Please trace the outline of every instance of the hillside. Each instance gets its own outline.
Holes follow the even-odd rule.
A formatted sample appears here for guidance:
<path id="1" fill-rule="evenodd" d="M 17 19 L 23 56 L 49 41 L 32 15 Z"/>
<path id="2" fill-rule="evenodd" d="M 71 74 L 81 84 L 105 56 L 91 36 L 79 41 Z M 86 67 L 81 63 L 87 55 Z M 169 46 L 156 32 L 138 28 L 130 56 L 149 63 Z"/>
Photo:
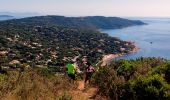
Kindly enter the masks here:
<path id="1" fill-rule="evenodd" d="M 92 86 L 86 86 L 84 90 L 80 90 L 79 84 L 84 83 L 83 81 L 77 81 L 76 84 L 71 84 L 69 80 L 65 75 L 49 73 L 47 72 L 47 68 L 35 68 L 33 69 L 29 67 L 24 67 L 23 71 L 12 70 L 7 72 L 7 74 L 0 74 L 0 100 L 36 100 L 34 99 L 43 100 L 84 100 L 140 100 L 148 100 L 152 99 L 157 100 L 170 100 L 170 62 L 164 59 L 160 58 L 139 58 L 135 60 L 122 60 L 114 61 L 108 66 L 97 66 L 94 68 L 99 70 L 94 73 L 92 80 Z"/>
<path id="2" fill-rule="evenodd" d="M 139 21 L 132 21 L 124 19 L 118 18 L 96 17 L 77 17 L 79 18 L 56 16 L 42 16 L 40 17 L 33 17 L 20 19 L 16 19 L 5 21 L 0 21 L 0 95 L 0 99 L 15 100 L 30 100 L 35 99 L 42 100 L 70 100 L 74 97 L 76 100 L 87 99 L 94 96 L 105 98 L 100 95 L 101 94 L 106 96 L 107 99 L 109 96 L 101 93 L 102 92 L 97 90 L 100 89 L 101 90 L 100 84 L 95 84 L 98 77 L 96 76 L 93 78 L 93 82 L 96 87 L 90 87 L 85 89 L 88 89 L 84 91 L 80 90 L 77 90 L 77 84 L 74 85 L 70 83 L 69 79 L 64 75 L 65 71 L 64 67 L 67 63 L 73 59 L 78 56 L 79 63 L 83 71 L 84 67 L 82 64 L 82 60 L 86 59 L 93 64 L 97 63 L 102 60 L 103 55 L 110 54 L 123 54 L 130 53 L 135 47 L 132 42 L 124 41 L 114 37 L 111 37 L 107 34 L 98 32 L 97 29 L 102 28 L 121 28 L 134 25 L 142 25 L 143 23 Z M 99 72 L 102 70 L 98 65 L 96 68 L 99 67 Z M 98 75 L 97 71 L 95 74 Z"/>
<path id="3" fill-rule="evenodd" d="M 43 16 L 39 17 L 33 17 L 29 18 L 17 19 L 5 21 L 0 22 L 0 51 L 1 59 L 0 57 L 1 66 L 9 66 L 10 62 L 12 63 L 12 61 L 20 63 L 25 63 L 31 66 L 36 65 L 44 65 L 55 66 L 62 66 L 70 60 L 79 55 L 81 60 L 84 57 L 89 58 L 87 59 L 93 63 L 98 62 L 102 57 L 102 56 L 106 54 L 129 53 L 135 46 L 130 42 L 123 41 L 117 38 L 111 37 L 104 33 L 101 33 L 95 30 L 91 26 L 103 28 L 103 25 L 97 22 L 100 18 L 113 20 L 110 23 L 117 23 L 113 21 L 116 20 L 121 22 L 125 20 L 130 22 L 133 26 L 135 22 L 124 19 L 116 18 L 95 17 L 75 18 L 70 18 L 59 16 Z M 115 24 L 110 24 L 109 28 Z M 104 20 L 100 22 L 106 23 Z M 143 22 L 137 22 L 138 24 Z M 89 21 L 93 19 L 94 21 Z M 126 24 L 124 27 L 128 25 Z M 85 21 L 82 20 L 85 19 Z"/>
<path id="4" fill-rule="evenodd" d="M 114 61 L 108 66 L 100 67 L 99 65 L 99 71 L 95 73 L 94 77 L 94 81 L 95 85 L 97 85 L 99 89 L 98 94 L 109 97 L 108 98 L 108 100 L 170 100 L 170 61 L 160 58 L 154 58 L 148 57 L 150 58 L 142 58 L 144 57 L 133 60 L 122 60 Z"/>
<path id="5" fill-rule="evenodd" d="M 30 24 L 35 24 L 35 23 L 39 25 L 40 24 L 45 24 L 47 23 L 55 25 L 57 24 L 58 25 L 66 27 L 78 28 L 93 29 L 115 29 L 127 27 L 137 25 L 142 25 L 146 24 L 141 21 L 137 20 L 130 20 L 117 17 L 107 17 L 99 16 L 83 17 L 72 17 L 56 16 L 36 16 L 38 17 L 33 17 L 20 19 L 12 20 L 8 22 L 15 23 L 20 23 L 25 24 L 23 23 Z"/>

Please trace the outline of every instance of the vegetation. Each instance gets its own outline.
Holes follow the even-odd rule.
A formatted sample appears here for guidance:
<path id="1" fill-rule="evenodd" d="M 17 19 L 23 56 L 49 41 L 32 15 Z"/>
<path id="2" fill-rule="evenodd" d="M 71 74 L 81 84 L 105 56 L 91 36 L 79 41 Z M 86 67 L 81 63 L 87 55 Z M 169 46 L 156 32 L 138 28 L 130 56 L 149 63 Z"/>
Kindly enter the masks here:
<path id="1" fill-rule="evenodd" d="M 170 89 L 169 76 L 170 62 L 167 60 L 159 58 L 139 58 L 135 60 L 123 60 L 113 61 L 110 65 L 104 66 L 96 66 L 97 71 L 95 73 L 92 79 L 93 85 L 98 87 L 98 91 L 96 95 L 103 97 L 107 97 L 108 99 L 121 100 L 142 100 L 146 99 L 163 100 L 170 100 Z M 41 99 L 48 100 L 46 99 L 55 100 L 72 100 L 73 96 L 70 91 L 76 91 L 76 85 L 71 84 L 69 80 L 65 75 L 52 73 L 49 68 L 45 68 L 33 67 L 35 68 L 21 66 L 24 67 L 22 71 L 12 70 L 0 75 L 0 95 L 1 99 L 7 99 L 20 100 Z"/>
<path id="2" fill-rule="evenodd" d="M 19 25 L 19 23 L 26 24 L 30 24 L 35 25 L 35 22 L 38 26 L 39 25 L 45 24 L 44 25 L 48 23 L 48 25 L 56 25 L 56 24 L 60 26 L 66 27 L 86 29 L 113 29 L 122 28 L 130 26 L 138 25 L 142 25 L 146 24 L 138 20 L 130 20 L 117 17 L 106 17 L 100 16 L 78 17 L 72 17 L 56 16 L 39 16 L 37 17 L 33 17 L 20 19 L 12 20 L 8 21 L 11 23 L 16 23 L 16 21 Z"/>
<path id="3" fill-rule="evenodd" d="M 41 68 L 32 69 L 28 68 L 30 69 L 26 69 L 23 71 L 22 72 L 14 70 L 12 71 L 8 71 L 8 74 L 0 74 L 0 94 L 1 100 L 24 100 L 34 100 L 36 99 L 41 100 L 39 99 L 48 100 L 71 100 L 71 96 L 65 91 L 68 91 L 73 88 L 74 88 L 74 85 L 70 83 L 66 76 L 60 75 L 54 76 L 54 74 L 50 74 L 50 78 L 49 76 L 45 76 L 42 74 L 43 72 Z M 64 77 L 64 81 L 63 79 Z"/>
<path id="4" fill-rule="evenodd" d="M 96 31 L 94 27 L 99 28 L 120 28 L 129 26 L 134 25 L 140 25 L 143 23 L 139 21 L 132 21 L 124 19 L 119 18 L 103 17 L 95 16 L 97 17 L 74 17 L 52 16 L 42 16 L 38 17 L 35 17 L 19 19 L 16 19 L 5 21 L 0 22 L 0 63 L 1 67 L 6 68 L 14 68 L 18 67 L 23 64 L 26 64 L 33 67 L 35 65 L 40 65 L 40 67 L 46 66 L 53 67 L 53 70 L 55 65 L 56 70 L 61 71 L 58 67 L 63 66 L 70 60 L 77 56 L 80 56 L 80 59 L 87 57 L 91 62 L 96 63 L 101 59 L 104 54 L 108 54 L 127 53 L 131 51 L 135 46 L 131 42 L 123 41 L 117 38 L 108 36 L 107 34 Z M 109 26 L 105 26 L 107 22 Z"/>
<path id="5" fill-rule="evenodd" d="M 121 28 L 134 25 L 140 25 L 145 24 L 139 21 L 132 21 L 124 19 L 112 17 L 103 17 L 99 16 L 91 17 L 74 17 L 52 16 L 42 16 L 38 17 L 34 17 L 4 21 L 0 22 L 0 96 L 2 100 L 6 99 L 8 100 L 12 99 L 21 100 L 39 99 L 48 100 L 71 100 L 72 96 L 70 93 L 70 89 L 75 91 L 75 86 L 69 82 L 69 80 L 64 74 L 64 70 L 63 66 L 69 61 L 74 59 L 75 57 L 79 56 L 80 65 L 83 58 L 87 58 L 91 62 L 95 64 L 106 54 L 121 54 L 128 53 L 134 49 L 134 46 L 132 42 L 123 41 L 117 38 L 108 36 L 107 34 L 98 32 L 96 29 L 105 28 Z M 97 70 L 93 77 L 93 83 L 98 89 L 98 95 L 105 96 L 111 99 L 118 100 L 144 100 L 142 99 L 166 100 L 170 100 L 170 63 L 168 60 L 160 58 L 139 58 L 135 60 L 120 60 L 111 62 L 111 64 L 106 66 L 96 66 Z"/>
<path id="6" fill-rule="evenodd" d="M 140 59 L 132 60 L 121 60 L 112 62 L 112 64 L 108 66 L 100 67 L 98 72 L 96 73 L 94 77 L 94 81 L 95 85 L 98 85 L 99 89 L 99 94 L 107 96 L 111 99 L 120 100 L 146 100 L 150 99 L 159 100 L 168 100 L 170 99 L 170 95 L 169 72 L 170 64 L 167 60 L 159 58 L 138 58 Z"/>

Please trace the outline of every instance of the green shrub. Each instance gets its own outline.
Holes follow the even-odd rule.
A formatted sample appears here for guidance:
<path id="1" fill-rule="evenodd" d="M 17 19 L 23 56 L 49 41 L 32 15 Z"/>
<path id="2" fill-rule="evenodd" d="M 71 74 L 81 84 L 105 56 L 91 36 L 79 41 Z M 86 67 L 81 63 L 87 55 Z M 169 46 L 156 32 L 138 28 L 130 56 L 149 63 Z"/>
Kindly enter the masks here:
<path id="1" fill-rule="evenodd" d="M 125 79 L 125 80 L 129 80 L 131 75 L 134 73 L 135 69 L 134 65 L 129 62 L 130 61 L 125 60 L 121 60 L 118 68 L 117 69 L 117 74 L 119 75 L 123 75 Z"/>
<path id="2" fill-rule="evenodd" d="M 169 64 L 165 67 L 167 67 L 167 70 L 165 72 L 165 77 L 166 81 L 170 84 L 170 64 Z"/>
<path id="3" fill-rule="evenodd" d="M 133 97 L 130 98 L 134 98 L 138 100 L 147 100 L 151 99 L 156 100 L 164 99 L 168 98 L 167 93 L 170 89 L 170 87 L 165 81 L 162 76 L 161 76 L 157 74 L 153 75 L 152 75 L 145 77 L 137 77 L 139 78 L 131 82 L 128 83 L 130 84 L 128 84 L 131 89 L 131 90 L 133 93 Z"/>
<path id="4" fill-rule="evenodd" d="M 124 81 L 125 82 L 123 77 L 119 76 L 118 77 L 116 72 L 113 68 L 105 66 L 102 69 L 101 67 L 97 73 L 95 73 L 94 78 L 95 83 L 98 87 L 99 89 L 99 94 L 109 96 L 110 98 L 114 98 L 115 99 L 121 95 L 121 88 L 120 88 L 123 83 L 124 85 Z"/>
<path id="5" fill-rule="evenodd" d="M 147 99 L 156 100 L 169 100 L 170 96 L 170 84 L 167 83 L 170 76 L 170 70 L 169 63 L 163 60 L 155 58 L 140 58 L 142 59 L 130 60 L 120 60 L 112 62 L 110 66 L 99 67 L 99 71 L 95 73 L 94 79 L 94 83 L 98 86 L 99 90 L 99 93 L 108 97 L 111 99 L 120 100 L 149 100 Z"/>
<path id="6" fill-rule="evenodd" d="M 152 68 L 152 70 L 150 72 L 151 75 L 157 74 L 161 74 L 159 75 L 163 74 L 165 79 L 169 84 L 170 82 L 170 63 L 165 63 L 167 64 L 163 64 L 159 66 Z"/>
<path id="7" fill-rule="evenodd" d="M 123 60 L 119 63 L 121 63 L 118 68 L 117 71 L 118 75 L 122 75 L 123 73 L 123 72 L 127 71 L 132 72 L 134 68 L 134 66 L 133 65 L 128 62 L 130 61 L 124 60 Z"/>

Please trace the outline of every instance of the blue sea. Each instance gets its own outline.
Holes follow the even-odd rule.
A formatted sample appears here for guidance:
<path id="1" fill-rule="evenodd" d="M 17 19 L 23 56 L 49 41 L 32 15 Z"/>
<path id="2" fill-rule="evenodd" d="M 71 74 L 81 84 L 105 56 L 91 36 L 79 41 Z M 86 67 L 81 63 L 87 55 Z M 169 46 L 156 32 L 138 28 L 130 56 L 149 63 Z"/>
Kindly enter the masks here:
<path id="1" fill-rule="evenodd" d="M 120 29 L 105 29 L 101 30 L 101 32 L 108 33 L 110 36 L 117 37 L 123 40 L 128 40 L 135 41 L 137 46 L 141 49 L 137 52 L 132 54 L 128 54 L 117 59 L 134 59 L 140 57 L 159 57 L 163 58 L 170 59 L 170 18 L 135 18 L 136 19 L 140 20 L 148 24 L 149 25 L 134 26 L 126 28 Z M 133 19 L 135 19 L 134 18 L 130 18 Z"/>

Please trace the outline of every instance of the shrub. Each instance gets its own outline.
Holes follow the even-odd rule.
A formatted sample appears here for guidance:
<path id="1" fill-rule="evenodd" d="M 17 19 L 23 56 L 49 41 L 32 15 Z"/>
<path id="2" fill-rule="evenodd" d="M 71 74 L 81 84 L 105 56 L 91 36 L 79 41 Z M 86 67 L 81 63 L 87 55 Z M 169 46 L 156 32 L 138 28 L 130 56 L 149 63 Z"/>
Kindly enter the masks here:
<path id="1" fill-rule="evenodd" d="M 134 98 L 138 100 L 147 100 L 151 99 L 156 100 L 164 99 L 168 98 L 167 93 L 170 89 L 170 86 L 164 81 L 163 77 L 157 74 L 156 75 L 144 77 L 138 77 L 138 79 L 133 81 L 129 83 L 129 86 L 133 92 L 133 97 L 130 98 Z"/>
<path id="2" fill-rule="evenodd" d="M 118 100 L 142 100 L 146 99 L 146 100 L 150 99 L 157 100 L 169 100 L 170 98 L 170 84 L 167 83 L 169 79 L 170 75 L 170 70 L 169 63 L 164 61 L 164 60 L 153 58 L 141 58 L 143 59 L 131 60 L 120 60 L 112 62 L 110 66 L 99 67 L 99 71 L 95 73 L 94 79 L 94 83 L 98 86 L 99 90 L 99 93 L 108 97 L 111 99 Z"/>
<path id="3" fill-rule="evenodd" d="M 99 70 L 96 74 L 95 72 L 94 80 L 96 85 L 98 86 L 99 90 L 99 94 L 109 96 L 110 98 L 114 98 L 114 99 L 118 98 L 121 94 L 121 84 L 124 84 L 124 78 L 120 76 L 119 75 L 118 77 L 116 72 L 113 68 L 105 66 L 105 67 L 99 69 Z"/>
<path id="4" fill-rule="evenodd" d="M 121 60 L 118 68 L 117 69 L 117 74 L 119 75 L 123 75 L 126 81 L 129 80 L 131 75 L 133 75 L 134 71 L 135 71 L 134 66 L 135 65 L 132 65 L 129 61 L 125 60 Z"/>
<path id="5" fill-rule="evenodd" d="M 167 70 L 165 72 L 165 77 L 166 81 L 170 84 L 170 64 L 167 65 Z"/>

